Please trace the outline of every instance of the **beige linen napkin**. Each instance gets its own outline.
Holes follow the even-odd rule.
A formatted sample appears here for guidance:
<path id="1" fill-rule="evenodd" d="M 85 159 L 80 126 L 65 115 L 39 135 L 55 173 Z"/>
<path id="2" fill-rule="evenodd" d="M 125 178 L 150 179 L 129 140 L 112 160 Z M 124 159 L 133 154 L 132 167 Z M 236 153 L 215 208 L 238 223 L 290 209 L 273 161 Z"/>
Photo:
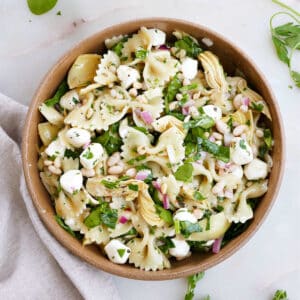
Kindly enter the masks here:
<path id="1" fill-rule="evenodd" d="M 71 254 L 52 237 L 39 218 L 27 191 L 22 170 L 20 148 L 23 127 L 27 108 L 0 93 L 0 194 L 0 275 L 0 299 L 82 299 L 119 300 L 118 292 L 114 285 L 112 277 L 105 273 L 87 264 Z"/>

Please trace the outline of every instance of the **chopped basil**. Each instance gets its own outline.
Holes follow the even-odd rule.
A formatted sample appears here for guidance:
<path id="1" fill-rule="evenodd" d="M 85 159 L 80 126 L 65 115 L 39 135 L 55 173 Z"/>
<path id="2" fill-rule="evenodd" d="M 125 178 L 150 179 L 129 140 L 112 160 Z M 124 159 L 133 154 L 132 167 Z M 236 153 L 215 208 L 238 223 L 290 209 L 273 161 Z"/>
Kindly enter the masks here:
<path id="1" fill-rule="evenodd" d="M 288 300 L 287 292 L 283 290 L 277 290 L 274 295 L 272 299 L 273 300 Z"/>
<path id="2" fill-rule="evenodd" d="M 133 165 L 137 162 L 139 162 L 146 159 L 146 155 L 139 155 L 141 156 L 136 156 L 136 157 L 126 162 L 130 165 Z"/>
<path id="3" fill-rule="evenodd" d="M 159 205 L 156 205 L 156 210 L 160 218 L 165 221 L 168 225 L 172 225 L 173 223 L 173 219 L 172 214 L 169 210 L 165 209 Z"/>
<path id="4" fill-rule="evenodd" d="M 150 133 L 148 131 L 147 128 L 139 126 L 133 126 L 133 128 L 147 135 Z"/>
<path id="5" fill-rule="evenodd" d="M 111 49 L 113 51 L 120 57 L 122 56 L 122 51 L 124 44 L 128 39 L 128 37 L 123 37 L 119 42 L 114 45 Z M 127 58 L 126 59 L 127 61 Z"/>
<path id="6" fill-rule="evenodd" d="M 198 138 L 198 142 L 199 146 L 201 146 L 203 150 L 214 155 L 217 159 L 221 160 L 227 163 L 230 159 L 230 147 L 222 146 L 221 144 L 221 146 L 208 140 L 209 139 L 204 139 Z"/>
<path id="7" fill-rule="evenodd" d="M 142 60 L 146 59 L 147 55 L 148 55 L 148 51 L 144 49 L 139 49 L 135 51 L 135 57 L 138 59 L 142 59 Z"/>
<path id="8" fill-rule="evenodd" d="M 247 149 L 245 142 L 244 138 L 243 140 L 242 138 L 239 143 L 240 148 L 245 150 L 246 149 Z"/>
<path id="9" fill-rule="evenodd" d="M 227 124 L 229 127 L 231 132 L 233 129 L 233 119 L 231 114 L 229 117 L 229 121 L 228 119 Z"/>
<path id="10" fill-rule="evenodd" d="M 214 126 L 215 122 L 212 118 L 205 114 L 202 114 L 194 120 L 189 121 L 184 123 L 184 128 L 187 129 L 192 128 L 196 128 L 200 127 L 204 129 L 208 129 Z"/>
<path id="11" fill-rule="evenodd" d="M 180 234 L 180 222 L 177 218 L 174 222 L 175 232 L 176 234 Z"/>
<path id="12" fill-rule="evenodd" d="M 106 202 L 102 202 L 101 204 L 93 209 L 89 215 L 85 218 L 84 223 L 88 228 L 92 228 L 97 226 L 101 224 L 103 224 L 110 228 L 114 229 L 116 225 L 118 218 L 118 213 L 116 209 L 112 209 L 110 208 L 108 203 Z"/>
<path id="13" fill-rule="evenodd" d="M 51 107 L 58 103 L 59 103 L 61 97 L 69 90 L 68 85 L 66 80 L 64 80 L 59 86 L 53 97 L 45 101 L 45 104 L 49 107 Z"/>
<path id="14" fill-rule="evenodd" d="M 82 156 L 87 159 L 92 159 L 94 156 L 92 152 L 91 153 L 90 148 L 88 148 L 86 152 L 85 150 L 85 154 L 84 152 Z"/>
<path id="15" fill-rule="evenodd" d="M 194 297 L 194 291 L 196 287 L 197 282 L 203 278 L 205 273 L 203 272 L 201 272 L 194 275 L 190 276 L 187 278 L 188 284 L 188 286 L 186 294 L 184 300 L 192 300 Z"/>
<path id="16" fill-rule="evenodd" d="M 77 98 L 73 97 L 72 96 L 72 100 L 74 104 L 78 104 L 80 102 Z"/>
<path id="17" fill-rule="evenodd" d="M 189 36 L 185 36 L 181 39 L 176 41 L 174 45 L 175 45 L 176 48 L 182 49 L 186 51 L 186 55 L 194 58 L 198 58 L 196 57 L 203 51 L 195 40 Z"/>
<path id="18" fill-rule="evenodd" d="M 124 255 L 126 251 L 125 249 L 118 249 L 117 251 L 120 257 L 122 258 Z"/>
<path id="19" fill-rule="evenodd" d="M 29 8 L 32 13 L 36 15 L 40 15 L 45 13 L 49 11 L 56 5 L 57 1 L 58 0 L 27 0 L 27 3 Z"/>
<path id="20" fill-rule="evenodd" d="M 193 195 L 193 198 L 198 201 L 200 201 L 205 199 L 207 198 L 203 196 L 199 191 L 195 191 Z"/>
<path id="21" fill-rule="evenodd" d="M 160 246 L 158 246 L 161 251 L 165 254 L 167 254 L 170 248 L 174 248 L 175 246 L 170 237 L 159 237 L 157 240 L 159 245 Z"/>
<path id="22" fill-rule="evenodd" d="M 185 92 L 198 88 L 198 84 L 197 83 L 193 83 L 188 85 L 187 85 L 180 88 L 180 92 L 182 93 Z"/>
<path id="23" fill-rule="evenodd" d="M 64 155 L 65 157 L 75 159 L 79 157 L 82 150 L 80 149 L 76 149 L 73 151 L 69 149 L 66 149 L 64 153 Z"/>
<path id="24" fill-rule="evenodd" d="M 139 189 L 138 185 L 134 184 L 130 184 L 129 183 L 128 188 L 133 191 L 138 191 Z"/>
<path id="25" fill-rule="evenodd" d="M 272 146 L 273 140 L 271 130 L 269 129 L 264 129 L 264 141 L 268 148 L 269 150 Z"/>
<path id="26" fill-rule="evenodd" d="M 173 112 L 170 112 L 167 114 L 173 116 L 182 121 L 186 118 L 185 117 L 182 113 L 178 112 L 177 112 L 171 111 Z"/>
<path id="27" fill-rule="evenodd" d="M 74 232 L 68 225 L 66 225 L 64 221 L 60 216 L 56 214 L 55 217 L 56 222 L 66 231 L 71 235 L 74 237 L 78 239 L 82 239 L 82 235 L 78 232 Z"/>
<path id="28" fill-rule="evenodd" d="M 178 168 L 174 175 L 176 179 L 177 180 L 185 182 L 190 182 L 192 180 L 193 168 L 192 164 L 190 163 L 184 163 L 183 165 Z"/>
<path id="29" fill-rule="evenodd" d="M 192 223 L 188 221 L 180 221 L 180 231 L 182 235 L 186 238 L 188 238 L 192 233 L 197 232 L 201 232 L 202 230 L 202 229 L 199 223 Z"/>
<path id="30" fill-rule="evenodd" d="M 261 103 L 251 102 L 250 108 L 259 112 L 262 112 L 264 108 L 264 105 Z"/>
<path id="31" fill-rule="evenodd" d="M 93 142 L 96 142 L 101 144 L 105 149 L 108 155 L 112 155 L 113 153 L 118 151 L 120 150 L 123 143 L 118 133 L 119 123 L 115 123 L 110 126 L 108 130 L 103 133 L 99 136 L 92 139 Z"/>
<path id="32" fill-rule="evenodd" d="M 115 182 L 106 180 L 103 179 L 101 182 L 106 188 L 110 189 L 114 189 L 118 188 L 119 184 L 119 182 L 117 181 L 113 181 Z"/>
<path id="33" fill-rule="evenodd" d="M 165 112 L 168 113 L 169 111 L 169 103 L 173 101 L 174 100 L 176 95 L 179 91 L 182 86 L 182 84 L 177 75 L 177 73 L 171 80 L 168 85 L 164 91 L 164 92 Z"/>

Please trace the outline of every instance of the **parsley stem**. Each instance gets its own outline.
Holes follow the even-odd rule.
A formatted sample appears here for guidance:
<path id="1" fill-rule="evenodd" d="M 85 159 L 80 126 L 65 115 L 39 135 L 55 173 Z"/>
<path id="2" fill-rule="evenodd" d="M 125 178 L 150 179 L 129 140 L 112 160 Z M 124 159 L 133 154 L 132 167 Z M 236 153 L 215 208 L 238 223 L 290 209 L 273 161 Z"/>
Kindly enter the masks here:
<path id="1" fill-rule="evenodd" d="M 278 0 L 272 0 L 273 3 L 277 4 L 282 7 L 290 11 L 294 14 L 300 17 L 300 13 L 295 10 L 286 4 Z"/>
<path id="2" fill-rule="evenodd" d="M 272 32 L 273 33 L 274 33 L 274 29 L 273 22 L 274 18 L 279 15 L 287 15 L 289 16 L 297 22 L 300 23 L 300 19 L 299 19 L 292 14 L 288 12 L 279 11 L 281 12 L 278 12 L 272 15 L 272 17 L 270 19 L 270 28 Z"/>

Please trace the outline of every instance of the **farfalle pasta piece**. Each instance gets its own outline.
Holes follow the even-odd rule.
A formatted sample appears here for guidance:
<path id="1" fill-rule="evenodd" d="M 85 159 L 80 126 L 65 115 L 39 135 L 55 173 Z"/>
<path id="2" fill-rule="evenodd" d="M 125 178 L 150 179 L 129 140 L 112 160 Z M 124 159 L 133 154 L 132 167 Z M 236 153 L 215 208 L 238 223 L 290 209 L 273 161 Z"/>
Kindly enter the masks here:
<path id="1" fill-rule="evenodd" d="M 136 238 L 130 241 L 127 245 L 131 250 L 131 253 L 129 257 L 129 262 L 142 269 L 146 271 L 152 271 L 161 270 L 165 268 L 170 268 L 170 262 L 157 246 L 155 242 L 155 236 L 151 235 L 147 236 L 146 235 L 142 238 Z"/>
<path id="2" fill-rule="evenodd" d="M 42 181 L 43 184 L 49 193 L 51 195 L 52 195 L 56 194 L 59 182 L 58 179 L 59 177 L 56 175 L 49 172 L 40 172 L 40 177 Z"/>
<path id="3" fill-rule="evenodd" d="M 176 127 L 183 133 L 181 134 L 185 134 L 185 131 L 183 127 L 183 122 L 176 118 L 176 117 L 168 115 L 166 115 L 157 120 L 152 123 L 153 128 L 158 132 L 163 132 L 170 128 L 175 126 Z"/>
<path id="4" fill-rule="evenodd" d="M 163 86 L 165 82 L 169 81 L 170 78 L 174 76 L 179 70 L 179 66 L 180 64 L 178 60 L 172 58 L 169 51 L 159 50 L 160 51 L 150 52 L 145 61 L 145 66 L 143 72 L 143 77 L 146 84 L 148 88 L 151 88 L 159 86 Z"/>
<path id="5" fill-rule="evenodd" d="M 101 60 L 97 70 L 96 72 L 96 76 L 94 77 L 94 81 L 102 86 L 106 86 L 118 80 L 116 73 L 116 69 L 120 64 L 120 59 L 118 55 L 114 52 L 109 50 L 107 54 L 105 54 Z"/>
<path id="6" fill-rule="evenodd" d="M 161 186 L 164 185 L 166 185 L 166 193 L 170 202 L 176 207 L 178 207 L 178 203 L 177 199 L 176 199 L 180 191 L 181 185 L 182 187 L 182 182 L 178 182 L 175 178 L 174 175 L 170 174 L 169 176 L 160 178 L 160 182 Z"/>
<path id="7" fill-rule="evenodd" d="M 63 115 L 58 112 L 54 107 L 52 107 L 48 106 L 44 103 L 39 106 L 39 110 L 40 112 L 46 119 L 50 123 L 59 127 L 60 127 L 63 125 L 64 119 Z"/>
<path id="8" fill-rule="evenodd" d="M 263 196 L 266 192 L 268 187 L 268 182 L 269 181 L 265 180 L 262 182 L 257 182 L 253 184 L 242 192 L 239 197 L 237 207 L 233 215 L 231 216 L 227 216 L 229 220 L 235 223 L 244 223 L 248 220 L 252 218 L 253 218 L 253 211 L 251 207 L 247 202 L 247 199 L 256 198 Z"/>
<path id="9" fill-rule="evenodd" d="M 205 176 L 210 184 L 213 180 L 213 178 L 210 171 L 207 169 L 206 169 L 204 165 L 200 163 L 196 163 L 196 162 L 192 164 L 193 166 L 193 176 L 197 176 L 202 175 L 200 176 Z"/>
<path id="10" fill-rule="evenodd" d="M 129 232 L 133 227 L 132 223 L 130 222 L 126 222 L 125 224 L 119 223 L 117 223 L 115 229 L 110 229 L 109 227 L 109 236 L 112 238 L 116 238 L 121 236 Z"/>
<path id="11" fill-rule="evenodd" d="M 72 157 L 66 158 L 68 157 L 64 157 L 62 160 L 62 168 L 64 172 L 67 172 L 69 170 L 74 170 L 79 169 L 79 159 L 77 158 L 73 159 Z"/>
<path id="12" fill-rule="evenodd" d="M 97 226 L 87 230 L 84 235 L 83 245 L 88 245 L 94 243 L 98 244 L 99 245 L 108 243 L 110 239 L 110 234 L 107 228 L 106 228 L 103 226 L 99 225 Z"/>

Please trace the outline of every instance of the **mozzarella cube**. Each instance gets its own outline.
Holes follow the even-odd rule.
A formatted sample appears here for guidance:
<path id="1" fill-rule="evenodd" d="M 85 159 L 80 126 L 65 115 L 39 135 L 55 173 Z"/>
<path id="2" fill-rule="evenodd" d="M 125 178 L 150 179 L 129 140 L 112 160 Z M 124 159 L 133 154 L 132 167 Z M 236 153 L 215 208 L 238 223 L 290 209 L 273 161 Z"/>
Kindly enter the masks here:
<path id="1" fill-rule="evenodd" d="M 60 106 L 70 111 L 74 109 L 76 105 L 76 104 L 80 102 L 79 97 L 79 96 L 76 90 L 72 90 L 64 94 L 60 99 Z"/>
<path id="2" fill-rule="evenodd" d="M 165 44 L 166 40 L 166 33 L 158 29 L 148 29 L 147 31 L 150 37 L 152 46 L 159 46 Z"/>
<path id="3" fill-rule="evenodd" d="M 181 208 L 175 212 L 174 220 L 185 221 L 191 222 L 192 223 L 196 223 L 197 221 L 197 219 L 192 213 L 188 212 L 187 208 Z"/>
<path id="4" fill-rule="evenodd" d="M 255 158 L 248 164 L 244 167 L 244 171 L 245 175 L 248 180 L 255 180 L 262 179 L 266 178 L 266 177 L 268 173 L 268 168 L 267 163 L 259 159 Z"/>
<path id="5" fill-rule="evenodd" d="M 45 150 L 45 152 L 49 157 L 53 156 L 58 157 L 63 157 L 66 148 L 65 146 L 61 144 L 60 140 L 56 139 L 57 140 L 52 141 Z"/>
<path id="6" fill-rule="evenodd" d="M 91 135 L 89 131 L 84 129 L 76 128 L 70 128 L 66 133 L 66 137 L 70 144 L 72 144 L 74 147 L 79 148 L 89 143 L 90 143 Z"/>
<path id="7" fill-rule="evenodd" d="M 139 78 L 140 80 L 140 75 L 138 71 L 135 69 L 131 67 L 129 67 L 125 65 L 122 65 L 118 67 L 117 71 L 117 75 L 119 79 L 121 82 L 122 87 L 126 88 L 125 89 L 129 88 L 132 84 L 138 81 Z"/>
<path id="8" fill-rule="evenodd" d="M 104 250 L 108 257 L 111 262 L 118 264 L 125 264 L 127 261 L 131 252 L 130 248 L 125 245 L 121 242 L 119 240 L 113 239 L 105 246 Z"/>
<path id="9" fill-rule="evenodd" d="M 77 170 L 70 170 L 66 172 L 60 177 L 60 184 L 63 190 L 71 194 L 78 192 L 82 187 L 83 181 L 83 177 L 81 171 Z"/>
<path id="10" fill-rule="evenodd" d="M 234 164 L 230 166 L 229 169 L 229 173 L 235 176 L 240 179 L 243 177 L 243 168 L 239 165 Z"/>
<path id="11" fill-rule="evenodd" d="M 183 74 L 184 78 L 191 80 L 192 79 L 197 75 L 198 69 L 198 61 L 189 57 L 187 57 L 182 60 L 181 69 L 181 70 Z"/>
<path id="12" fill-rule="evenodd" d="M 202 107 L 205 114 L 212 118 L 215 121 L 220 120 L 222 117 L 222 113 L 221 109 L 217 106 L 213 105 L 206 105 Z"/>
<path id="13" fill-rule="evenodd" d="M 252 149 L 246 140 L 242 138 L 236 138 L 235 141 L 235 143 L 231 153 L 231 158 L 234 163 L 238 165 L 244 165 L 250 163 L 253 159 L 253 154 Z"/>
<path id="14" fill-rule="evenodd" d="M 174 248 L 170 248 L 169 251 L 170 255 L 171 255 L 177 258 L 177 260 L 180 260 L 185 258 L 189 256 L 190 254 L 190 247 L 188 243 L 184 240 L 181 240 L 176 238 L 172 238 L 171 240 L 173 243 L 175 247 Z"/>
<path id="15" fill-rule="evenodd" d="M 102 145 L 98 143 L 92 143 L 81 153 L 80 157 L 80 161 L 84 168 L 89 169 L 93 169 L 95 166 L 99 161 L 102 156 L 103 156 L 104 152 Z"/>

